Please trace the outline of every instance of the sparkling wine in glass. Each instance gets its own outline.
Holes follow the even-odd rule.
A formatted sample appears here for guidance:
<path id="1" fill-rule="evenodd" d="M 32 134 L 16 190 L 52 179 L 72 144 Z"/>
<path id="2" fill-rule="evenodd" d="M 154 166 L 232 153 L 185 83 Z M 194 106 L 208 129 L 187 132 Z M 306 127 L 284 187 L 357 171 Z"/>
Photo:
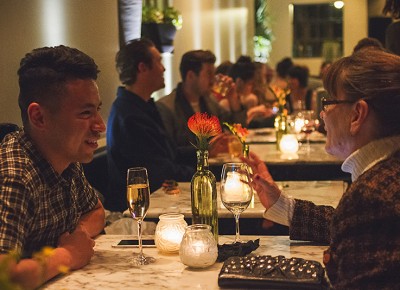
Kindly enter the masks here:
<path id="1" fill-rule="evenodd" d="M 220 187 L 221 200 L 224 206 L 231 212 L 232 212 L 235 218 L 236 230 L 235 242 L 241 242 L 240 236 L 239 223 L 239 218 L 241 213 L 246 210 L 252 200 L 253 194 L 252 188 L 249 184 L 250 180 L 249 167 L 244 163 L 227 163 L 223 165 L 221 176 L 221 189 Z"/>
<path id="2" fill-rule="evenodd" d="M 141 265 L 145 265 L 153 262 L 156 260 L 154 258 L 147 256 L 143 255 L 142 240 L 142 223 L 145 216 L 149 207 L 150 199 L 150 194 L 148 178 L 147 172 L 146 168 L 142 167 L 129 168 L 127 174 L 127 202 L 129 210 L 133 218 L 137 221 L 138 227 L 139 254 L 134 257 L 132 261 L 137 266 Z"/>

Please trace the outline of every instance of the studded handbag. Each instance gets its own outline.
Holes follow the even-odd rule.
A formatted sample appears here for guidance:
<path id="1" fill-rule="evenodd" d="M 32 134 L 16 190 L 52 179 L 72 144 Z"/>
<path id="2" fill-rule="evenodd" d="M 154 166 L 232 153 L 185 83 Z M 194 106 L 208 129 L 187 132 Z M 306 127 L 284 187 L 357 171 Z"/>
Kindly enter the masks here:
<path id="1" fill-rule="evenodd" d="M 329 289 L 329 284 L 325 276 L 325 270 L 319 262 L 300 258 L 287 258 L 280 256 L 273 257 L 268 255 L 251 255 L 243 257 L 230 257 L 224 263 L 218 277 L 218 284 L 220 287 L 243 288 L 281 289 Z"/>

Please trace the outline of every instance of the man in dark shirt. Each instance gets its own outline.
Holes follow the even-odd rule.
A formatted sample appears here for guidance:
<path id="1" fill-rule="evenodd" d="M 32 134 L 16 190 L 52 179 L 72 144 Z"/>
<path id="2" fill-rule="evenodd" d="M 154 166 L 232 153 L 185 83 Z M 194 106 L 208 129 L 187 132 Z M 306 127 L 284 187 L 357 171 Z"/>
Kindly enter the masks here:
<path id="1" fill-rule="evenodd" d="M 151 96 L 152 93 L 164 87 L 164 73 L 165 69 L 161 61 L 161 55 L 152 42 L 145 39 L 133 41 L 121 48 L 116 57 L 116 64 L 120 79 L 124 86 L 118 88 L 117 97 L 112 106 L 108 121 L 107 138 L 107 156 L 109 175 L 109 191 L 105 193 L 105 208 L 114 211 L 123 211 L 127 208 L 126 197 L 126 176 L 128 168 L 138 166 L 147 167 L 151 191 L 158 189 L 166 179 L 173 179 L 179 181 L 189 181 L 196 170 L 190 167 L 181 165 L 176 162 L 176 157 L 175 147 L 167 135 L 162 120 Z"/>

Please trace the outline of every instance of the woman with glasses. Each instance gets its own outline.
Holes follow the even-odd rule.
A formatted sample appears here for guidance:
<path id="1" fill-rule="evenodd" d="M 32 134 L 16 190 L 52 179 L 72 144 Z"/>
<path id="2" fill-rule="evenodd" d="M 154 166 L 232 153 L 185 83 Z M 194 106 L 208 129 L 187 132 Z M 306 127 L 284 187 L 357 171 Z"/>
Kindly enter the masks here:
<path id="1" fill-rule="evenodd" d="M 365 49 L 334 62 L 324 80 L 324 86 L 331 98 L 322 100 L 321 118 L 325 121 L 325 128 L 327 132 L 326 152 L 344 159 L 342 170 L 351 173 L 352 183 L 342 197 L 336 209 L 328 206 L 318 206 L 308 201 L 289 198 L 278 188 L 263 162 L 254 154 L 250 153 L 249 159 L 242 159 L 252 167 L 254 173 L 252 184 L 266 209 L 264 217 L 275 222 L 289 226 L 290 238 L 296 240 L 310 240 L 329 244 L 329 248 L 324 254 L 324 261 L 333 289 L 399 289 L 400 282 L 400 204 L 400 57 L 380 50 Z"/>

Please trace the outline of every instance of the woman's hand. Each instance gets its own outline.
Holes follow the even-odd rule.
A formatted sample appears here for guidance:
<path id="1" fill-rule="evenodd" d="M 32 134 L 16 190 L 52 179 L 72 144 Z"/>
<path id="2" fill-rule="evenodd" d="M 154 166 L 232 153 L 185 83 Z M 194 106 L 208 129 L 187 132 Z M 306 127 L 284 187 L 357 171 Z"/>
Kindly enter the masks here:
<path id="1" fill-rule="evenodd" d="M 253 172 L 251 178 L 252 178 L 251 185 L 255 191 L 257 191 L 260 201 L 266 209 L 269 209 L 279 198 L 281 194 L 281 191 L 278 186 L 273 179 L 269 172 L 267 167 L 263 161 L 254 153 L 250 152 L 248 157 L 250 158 L 240 157 L 243 162 L 250 166 Z"/>
<path id="2" fill-rule="evenodd" d="M 253 188 L 257 193 L 259 197 L 260 201 L 267 210 L 275 204 L 279 198 L 281 194 L 281 191 L 275 182 L 273 180 L 272 182 L 268 181 L 259 175 L 255 173 L 252 180 L 251 185 Z"/>

